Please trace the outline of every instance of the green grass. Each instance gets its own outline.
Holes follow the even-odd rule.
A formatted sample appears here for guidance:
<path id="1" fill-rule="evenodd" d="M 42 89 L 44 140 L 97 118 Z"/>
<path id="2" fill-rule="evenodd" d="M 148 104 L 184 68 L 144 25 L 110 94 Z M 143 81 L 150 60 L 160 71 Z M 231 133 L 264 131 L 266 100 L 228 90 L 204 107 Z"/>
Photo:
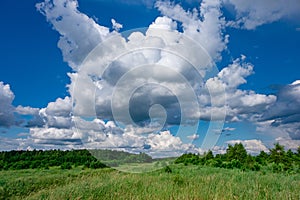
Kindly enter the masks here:
<path id="1" fill-rule="evenodd" d="M 63 170 L 56 168 L 52 168 L 48 170 L 30 170 L 8 171 L 0 171 L 0 199 L 7 199 L 106 199 L 192 199 L 273 199 L 300 199 L 300 174 L 271 173 L 251 172 L 253 171 L 245 172 L 238 170 L 233 170 L 194 166 L 171 165 L 172 173 L 167 173 L 162 170 L 146 173 L 125 173 L 110 169 L 101 169 L 93 170 L 89 169 L 83 170 L 79 167 L 71 170 Z"/>
<path id="2" fill-rule="evenodd" d="M 133 173 L 142 173 L 155 171 L 161 169 L 166 166 L 169 165 L 174 162 L 175 159 L 166 159 L 164 160 L 156 161 L 149 163 L 128 163 L 120 165 L 113 168 L 119 171 Z"/>

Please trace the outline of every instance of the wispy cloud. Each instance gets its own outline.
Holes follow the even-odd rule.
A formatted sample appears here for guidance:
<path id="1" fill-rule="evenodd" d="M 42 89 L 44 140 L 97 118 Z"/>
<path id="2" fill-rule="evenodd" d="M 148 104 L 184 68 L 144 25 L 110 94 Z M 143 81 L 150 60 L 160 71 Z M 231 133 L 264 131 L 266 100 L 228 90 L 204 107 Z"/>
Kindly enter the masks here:
<path id="1" fill-rule="evenodd" d="M 265 24 L 274 22 L 284 18 L 287 19 L 292 18 L 296 16 L 300 16 L 300 5 L 298 0 L 291 0 L 287 1 L 283 0 L 275 0 L 277 1 L 269 0 L 263 0 L 265 1 L 257 0 L 252 1 L 234 0 L 224 0 L 225 3 L 233 5 L 235 10 L 237 13 L 236 17 L 236 21 L 229 22 L 229 25 L 242 28 L 248 29 L 250 30 L 262 25 Z"/>

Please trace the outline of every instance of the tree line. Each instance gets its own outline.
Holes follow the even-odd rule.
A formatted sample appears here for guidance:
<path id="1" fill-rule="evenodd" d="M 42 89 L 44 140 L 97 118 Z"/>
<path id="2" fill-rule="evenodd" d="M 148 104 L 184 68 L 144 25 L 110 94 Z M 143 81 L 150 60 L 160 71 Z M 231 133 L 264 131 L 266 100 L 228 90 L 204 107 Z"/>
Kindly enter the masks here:
<path id="1" fill-rule="evenodd" d="M 49 167 L 59 167 L 62 169 L 71 169 L 72 167 L 81 166 L 94 169 L 99 168 L 104 168 L 108 166 L 117 166 L 128 163 L 144 163 L 157 161 L 145 153 L 133 154 L 127 152 L 108 150 L 68 150 L 64 151 L 60 150 L 48 150 L 18 151 L 14 150 L 0 152 L 0 170 L 34 169 L 49 169 Z M 258 171 L 263 169 L 267 169 L 276 172 L 285 172 L 283 171 L 299 173 L 300 171 L 300 146 L 296 152 L 289 150 L 285 151 L 284 146 L 277 143 L 267 152 L 262 151 L 257 155 L 255 156 L 248 154 L 243 144 L 239 143 L 233 145 L 228 145 L 228 147 L 225 154 L 215 154 L 210 150 L 203 155 L 188 153 L 182 155 L 173 162 L 176 164 L 182 163 L 185 165 L 190 165 L 188 164 L 207 166 L 231 169 L 237 169 Z"/>
<path id="2" fill-rule="evenodd" d="M 139 163 L 152 162 L 152 157 L 144 153 L 134 154 L 126 152 L 121 151 L 105 150 L 88 150 L 84 149 L 80 150 L 54 150 L 36 150 L 28 151 L 30 150 L 23 151 L 25 150 L 16 151 L 18 150 L 0 152 L 0 170 L 7 170 L 30 169 L 49 169 L 49 167 L 61 167 L 61 169 L 70 169 L 73 167 L 82 166 L 85 168 L 90 168 L 94 169 L 99 168 L 104 168 L 108 166 L 118 166 L 122 164 L 129 163 Z"/>
<path id="3" fill-rule="evenodd" d="M 50 150 L 42 151 L 44 150 L 22 151 L 24 150 L 19 151 L 13 150 L 14 151 L 0 152 L 0 170 L 6 170 L 29 169 L 33 169 L 42 168 L 47 169 L 50 167 L 59 166 L 63 169 L 70 169 L 74 166 L 84 166 L 90 168 L 101 168 L 106 167 L 105 165 L 92 156 L 88 150 L 69 150 L 65 151 L 59 150 Z"/>
<path id="4" fill-rule="evenodd" d="M 220 154 L 214 155 L 212 151 L 210 150 L 203 155 L 199 155 L 190 153 L 184 154 L 176 159 L 174 163 L 182 163 L 185 165 L 191 164 L 198 165 L 202 165 L 223 168 L 232 169 L 236 168 L 237 169 L 258 171 L 262 169 L 266 169 L 270 170 L 274 172 L 283 172 L 285 171 L 293 173 L 293 172 L 298 173 L 300 172 L 300 146 L 297 151 L 298 152 L 294 152 L 289 149 L 288 151 L 285 151 L 284 147 L 278 143 L 274 144 L 274 148 L 270 149 L 268 153 L 261 151 L 258 155 L 254 156 L 248 154 L 245 148 L 242 143 L 238 143 L 234 145 L 228 145 L 228 147 L 225 154 Z"/>

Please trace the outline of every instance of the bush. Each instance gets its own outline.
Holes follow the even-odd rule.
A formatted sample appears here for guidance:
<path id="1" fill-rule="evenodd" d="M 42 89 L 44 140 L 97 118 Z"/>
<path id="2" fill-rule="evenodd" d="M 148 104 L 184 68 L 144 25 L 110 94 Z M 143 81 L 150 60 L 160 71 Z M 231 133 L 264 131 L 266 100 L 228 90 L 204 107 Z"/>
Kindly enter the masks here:
<path id="1" fill-rule="evenodd" d="M 165 172 L 168 173 L 172 173 L 172 169 L 168 166 L 167 165 L 164 169 Z"/>
<path id="2" fill-rule="evenodd" d="M 186 154 L 184 154 L 177 158 L 174 162 L 175 164 L 184 163 L 184 165 L 192 164 L 196 165 L 200 163 L 201 161 L 200 157 L 198 155 L 190 153 Z"/>
<path id="3" fill-rule="evenodd" d="M 253 166 L 252 165 L 250 169 L 253 171 L 259 171 L 261 169 L 261 165 L 258 163 L 254 163 Z"/>
<path id="4" fill-rule="evenodd" d="M 275 172 L 283 172 L 284 170 L 284 164 L 280 163 L 278 164 L 274 162 L 270 165 L 272 166 L 272 171 Z"/>
<path id="5" fill-rule="evenodd" d="M 205 165 L 213 167 L 216 167 L 217 163 L 217 161 L 215 160 L 207 160 L 205 163 Z"/>
<path id="6" fill-rule="evenodd" d="M 242 165 L 242 164 L 239 160 L 233 159 L 232 161 L 231 159 L 231 164 L 232 168 L 234 168 L 241 169 Z"/>

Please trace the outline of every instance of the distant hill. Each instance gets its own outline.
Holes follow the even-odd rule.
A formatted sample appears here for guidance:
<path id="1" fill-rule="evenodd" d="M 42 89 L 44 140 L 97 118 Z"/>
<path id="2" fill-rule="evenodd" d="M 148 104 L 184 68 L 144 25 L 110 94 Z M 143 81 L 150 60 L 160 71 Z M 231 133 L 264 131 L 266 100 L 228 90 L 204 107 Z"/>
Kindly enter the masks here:
<path id="1" fill-rule="evenodd" d="M 144 153 L 137 154 L 133 154 L 126 152 L 111 150 L 69 150 L 65 151 L 59 150 L 48 150 L 18 151 L 14 150 L 12 151 L 0 152 L 0 170 L 17 169 L 29 169 L 44 168 L 46 169 L 50 167 L 59 166 L 63 169 L 69 169 L 73 166 L 83 166 L 89 168 L 101 168 L 109 166 L 117 166 L 121 164 L 130 163 L 139 163 L 152 162 L 152 157 Z"/>

